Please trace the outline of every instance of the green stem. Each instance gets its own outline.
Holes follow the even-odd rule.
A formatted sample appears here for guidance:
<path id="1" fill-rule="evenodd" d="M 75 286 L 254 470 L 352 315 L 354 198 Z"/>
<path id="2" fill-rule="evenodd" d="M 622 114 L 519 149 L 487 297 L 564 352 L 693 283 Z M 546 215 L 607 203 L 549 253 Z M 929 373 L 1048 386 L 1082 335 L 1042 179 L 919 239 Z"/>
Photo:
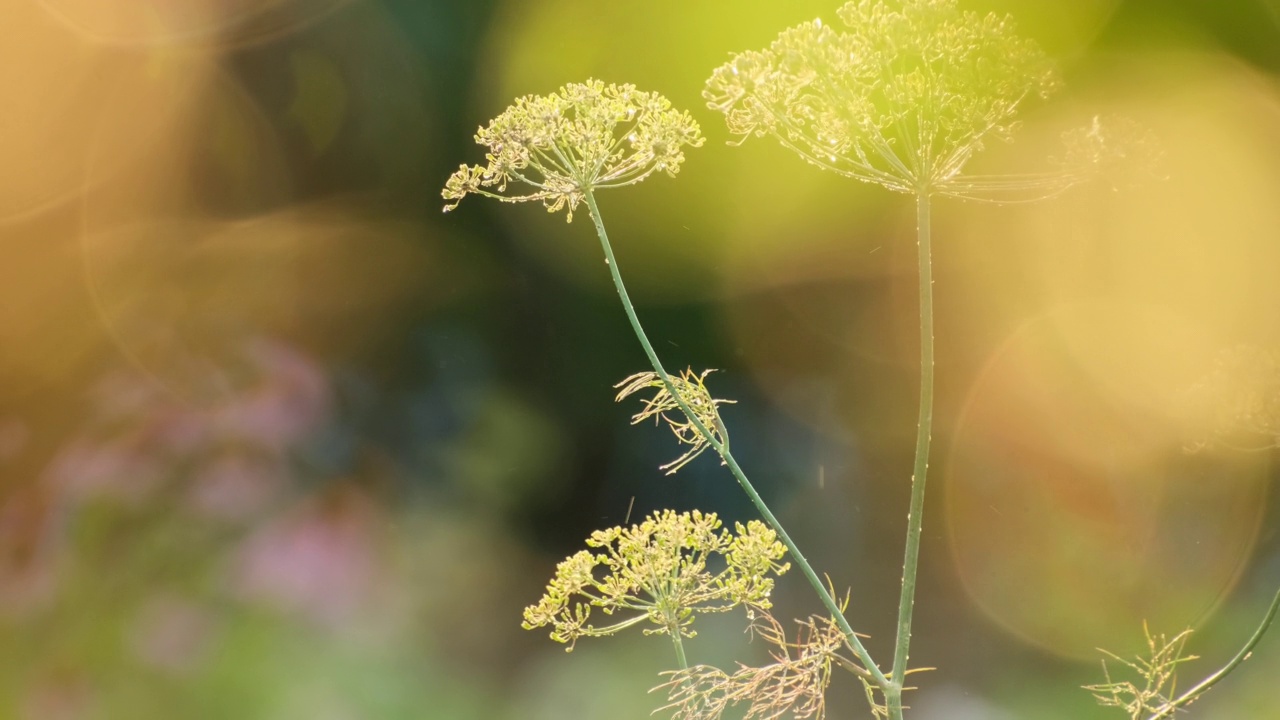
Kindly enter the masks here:
<path id="1" fill-rule="evenodd" d="M 1163 706 L 1160 711 L 1151 716 L 1147 720 L 1160 720 L 1169 716 L 1180 708 L 1190 704 L 1233 671 L 1250 656 L 1251 652 L 1267 631 L 1280 609 L 1280 591 L 1277 591 L 1261 623 L 1247 642 L 1227 664 L 1175 699 Z"/>
<path id="2" fill-rule="evenodd" d="M 872 676 L 876 685 L 888 693 L 894 686 L 873 661 L 842 613 L 838 604 L 794 542 L 760 496 L 726 446 L 717 439 L 682 398 L 660 361 L 639 321 L 624 284 L 593 194 L 589 190 L 583 198 L 589 209 L 616 288 L 629 321 L 655 372 L 662 381 L 668 392 L 698 431 L 719 454 L 760 514 L 776 533 L 844 634 L 850 647 Z"/>
<path id="3" fill-rule="evenodd" d="M 918 424 L 898 618 L 898 626 L 892 672 L 893 687 L 886 697 L 891 720 L 900 720 L 902 716 L 902 694 L 908 662 L 922 525 L 931 433 L 933 405 L 934 347 L 932 292 L 930 197 L 926 190 L 918 190 L 917 195 L 917 220 L 920 330 L 920 383 Z"/>
<path id="4" fill-rule="evenodd" d="M 679 627 L 677 626 L 668 627 L 668 631 L 671 636 L 680 671 L 681 670 L 687 670 L 689 666 L 686 658 Z"/>

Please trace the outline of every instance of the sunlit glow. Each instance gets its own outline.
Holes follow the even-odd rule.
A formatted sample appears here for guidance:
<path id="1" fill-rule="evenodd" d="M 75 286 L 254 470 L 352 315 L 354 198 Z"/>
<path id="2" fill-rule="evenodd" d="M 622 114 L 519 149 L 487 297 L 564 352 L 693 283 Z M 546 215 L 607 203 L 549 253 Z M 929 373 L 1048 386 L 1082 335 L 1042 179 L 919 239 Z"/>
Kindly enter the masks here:
<path id="1" fill-rule="evenodd" d="M 226 47 L 273 40 L 298 31 L 325 17 L 355 0 L 137 0 L 129 2 L 100 2 L 96 0 L 38 0 L 37 5 L 70 30 L 94 42 L 124 45 L 139 45 L 207 43 Z"/>
<path id="2" fill-rule="evenodd" d="M 1184 391 L 1194 383 L 1196 368 L 1206 357 L 1206 337 L 1166 312 L 1149 307 L 1100 302 L 1063 306 L 1024 325 L 994 354 L 975 381 L 951 442 L 945 485 L 946 517 L 956 569 L 974 603 L 998 624 L 1055 653 L 1086 657 L 1102 644 L 1110 648 L 1142 639 L 1132 617 L 1143 617 L 1154 627 L 1183 627 L 1199 623 L 1233 585 L 1252 548 L 1263 508 L 1265 457 L 1215 454 L 1187 455 L 1177 409 Z"/>
<path id="3" fill-rule="evenodd" d="M 1241 343 L 1271 346 L 1276 336 L 1272 311 L 1280 302 L 1274 272 L 1280 259 L 1274 239 L 1280 216 L 1273 199 L 1280 190 L 1280 166 L 1262 148 L 1280 144 L 1280 102 L 1274 89 L 1242 68 L 1207 55 L 1168 55 L 1156 62 L 1129 61 L 1102 73 L 1070 103 L 1029 123 L 1022 147 L 998 149 L 995 162 L 1032 148 L 1031 155 L 1052 155 L 1058 128 L 1079 123 L 1080 106 L 1133 118 L 1150 128 L 1160 144 L 1159 167 L 1131 167 L 1120 181 L 1083 186 L 1048 202 L 1019 208 L 955 206 L 941 212 L 940 234 L 954 239 L 952 290 L 965 314 L 953 328 L 963 353 L 988 359 L 970 387 L 948 457 L 946 503 L 955 567 L 975 604 L 996 623 L 1051 652 L 1088 657 L 1096 646 L 1140 641 L 1135 614 L 1159 628 L 1175 629 L 1202 622 L 1228 592 L 1251 553 L 1263 498 L 1265 455 L 1217 451 L 1187 456 L 1188 437 L 1215 424 L 1211 403 L 1191 404 L 1187 399 L 1223 351 Z"/>
<path id="4" fill-rule="evenodd" d="M 34 2 L 13 2 L 0 6 L 0 103 L 6 110 L 0 124 L 0 227 L 79 196 L 89 184 L 84 172 L 85 157 L 90 148 L 99 145 L 99 182 L 109 178 L 111 172 L 144 150 L 145 142 L 166 127 L 177 107 L 208 73 L 208 54 L 198 51 L 182 54 L 158 50 L 125 54 L 87 42 L 53 22 Z"/>
<path id="5" fill-rule="evenodd" d="M 644 406 L 614 407 L 610 384 L 643 368 L 588 217 L 471 200 L 442 216 L 439 190 L 459 163 L 487 162 L 470 136 L 516 98 L 594 79 L 659 93 L 697 122 L 706 143 L 685 149 L 678 179 L 663 174 L 597 198 L 638 312 L 668 370 L 694 367 L 720 410 L 708 417 L 833 589 L 850 588 L 848 618 L 882 660 L 892 638 L 920 377 L 916 229 L 911 197 L 819 170 L 771 140 L 731 146 L 725 119 L 701 94 L 714 68 L 804 22 L 836 27 L 841 0 L 651 0 L 0 0 L 0 668 L 0 718 L 172 718 L 175 706 L 208 717 L 624 718 L 648 714 L 671 650 L 643 634 L 564 655 L 519 630 L 519 609 L 535 599 L 562 544 L 665 507 L 757 517 L 714 453 L 703 453 L 672 481 L 657 468 L 683 451 L 663 428 L 625 426 Z M 1215 658 L 1242 626 L 1261 584 L 1280 432 L 1280 85 L 1255 40 L 1276 28 L 1229 28 L 1238 18 L 1268 19 L 1266 3 L 1123 3 L 1119 0 L 957 0 L 965 11 L 1008 13 L 1057 65 L 1063 90 L 1019 104 L 1019 127 L 966 160 L 966 172 L 1064 177 L 1064 134 L 1119 116 L 1154 140 L 1097 181 L 1020 204 L 977 204 L 936 196 L 932 206 L 937 389 L 912 664 L 933 665 L 910 712 L 1030 717 L 1096 674 L 1065 679 L 1103 646 L 1125 656 L 1143 636 L 1216 622 L 1223 634 L 1189 651 Z M 749 660 L 737 616 L 708 616 L 690 661 Z M 1232 677 L 1222 717 L 1262 718 L 1275 704 L 1270 671 Z M 813 602 L 798 578 L 777 584 L 778 606 Z M 1253 661 L 1274 670 L 1280 640 L 1267 638 Z M 845 713 L 851 681 L 833 695 L 832 718 Z"/>

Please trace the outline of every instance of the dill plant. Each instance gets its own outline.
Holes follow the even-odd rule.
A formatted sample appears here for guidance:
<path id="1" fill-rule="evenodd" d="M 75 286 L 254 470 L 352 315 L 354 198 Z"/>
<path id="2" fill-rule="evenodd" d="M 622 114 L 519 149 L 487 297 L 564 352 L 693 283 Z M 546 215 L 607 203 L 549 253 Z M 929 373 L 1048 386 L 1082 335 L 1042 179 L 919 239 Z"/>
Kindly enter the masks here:
<path id="1" fill-rule="evenodd" d="M 486 165 L 462 166 L 447 180 L 442 196 L 452 202 L 444 208 L 452 211 L 467 194 L 478 194 L 509 202 L 541 201 L 550 213 L 565 209 L 568 222 L 579 203 L 587 206 L 623 308 L 653 369 L 652 376 L 642 374 L 623 380 L 622 397 L 646 388 L 656 391 L 637 418 L 663 416 L 680 442 L 694 447 L 665 468 L 674 469 L 708 446 L 717 452 L 824 603 L 862 667 L 879 689 L 893 685 L 873 662 L 832 595 L 774 515 L 729 450 L 729 438 L 716 408 L 720 402 L 710 397 L 702 381 L 706 374 L 674 377 L 665 370 L 639 320 L 624 283 L 595 195 L 598 190 L 637 183 L 660 170 L 675 176 L 684 159 L 683 149 L 704 144 L 699 126 L 688 113 L 675 111 L 664 97 L 629 86 L 590 81 L 565 86 L 552 95 L 523 97 L 476 134 L 476 142 L 489 148 Z M 511 195 L 513 182 L 534 189 Z M 675 408 L 682 412 L 687 423 L 671 417 Z M 691 425 L 698 438 L 687 431 Z"/>
<path id="2" fill-rule="evenodd" d="M 1141 128 L 1127 120 L 1101 119 L 1064 135 L 1064 155 L 1046 172 L 996 176 L 965 173 L 968 162 L 989 143 L 1012 138 L 1022 104 L 1051 94 L 1060 84 L 1051 64 L 1035 42 L 1019 37 L 1009 16 L 962 11 L 955 0 L 851 0 L 838 9 L 842 30 L 817 20 L 785 30 L 764 50 L 741 52 L 713 72 L 702 93 L 710 109 L 721 112 L 736 145 L 752 137 L 770 137 L 821 169 L 915 197 L 920 323 L 919 412 L 893 658 L 886 669 L 875 663 L 844 615 L 847 605 L 810 565 L 734 458 L 717 406 L 733 401 L 714 398 L 704 382 L 711 371 L 667 373 L 630 301 L 596 196 L 597 191 L 632 185 L 658 173 L 676 176 L 688 150 L 705 143 L 697 121 L 658 94 L 594 80 L 564 86 L 551 95 L 522 97 L 474 136 L 487 149 L 485 165 L 463 165 L 448 179 L 443 192 L 448 212 L 470 193 L 509 202 L 540 201 L 549 212 L 587 208 L 625 313 L 652 368 L 620 381 L 616 401 L 650 392 L 631 421 L 665 422 L 685 452 L 660 468 L 670 475 L 711 447 L 764 518 L 726 531 L 713 513 L 662 511 L 635 525 L 597 531 L 586 542 L 589 548 L 561 562 L 543 597 L 523 614 L 526 630 L 551 626 L 551 638 L 572 648 L 579 638 L 615 634 L 633 626 L 670 637 L 679 667 L 661 686 L 674 720 L 711 720 L 736 707 L 749 719 L 822 718 L 833 669 L 844 669 L 861 681 L 874 716 L 902 720 L 908 664 L 932 427 L 934 360 L 931 220 L 935 196 L 994 202 L 1038 201 L 1123 166 L 1153 167 L 1154 145 Z M 1187 633 L 1168 639 L 1148 634 L 1151 656 L 1130 661 L 1110 656 L 1138 674 L 1139 682 L 1115 681 L 1104 664 L 1105 683 L 1087 687 L 1102 704 L 1127 710 L 1134 720 L 1164 718 L 1192 701 L 1241 663 L 1265 632 L 1280 605 L 1279 593 L 1262 624 L 1233 661 L 1182 695 L 1171 697 Z M 706 665 L 689 665 L 683 643 L 697 614 L 745 608 L 750 632 L 772 646 L 770 664 L 728 672 Z M 774 579 L 789 570 L 788 555 L 819 597 L 828 614 L 797 621 L 792 637 L 769 610 Z"/>

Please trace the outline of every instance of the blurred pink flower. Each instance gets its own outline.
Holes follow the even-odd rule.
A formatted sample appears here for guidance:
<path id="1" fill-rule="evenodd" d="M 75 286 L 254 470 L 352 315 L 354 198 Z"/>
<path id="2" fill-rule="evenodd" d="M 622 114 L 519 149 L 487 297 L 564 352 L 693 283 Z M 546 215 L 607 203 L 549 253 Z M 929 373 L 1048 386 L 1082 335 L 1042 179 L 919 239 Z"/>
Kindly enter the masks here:
<path id="1" fill-rule="evenodd" d="M 242 350 L 249 379 L 237 387 L 228 388 L 213 404 L 195 405 L 184 402 L 147 377 L 132 373 L 113 373 L 99 382 L 93 397 L 92 421 L 48 464 L 43 482 L 77 500 L 108 498 L 134 505 L 146 503 L 162 485 L 182 473 L 188 488 L 181 495 L 197 513 L 223 520 L 242 520 L 263 507 L 280 489 L 286 479 L 289 453 L 328 420 L 332 404 L 331 388 L 323 369 L 307 356 L 285 344 L 267 339 L 250 340 Z"/>
<path id="2" fill-rule="evenodd" d="M 145 502 L 162 482 L 164 474 L 163 459 L 148 451 L 139 438 L 126 436 L 103 441 L 82 437 L 75 439 L 58 454 L 46 469 L 42 479 L 50 489 L 71 499 L 85 501 L 108 497 L 134 506 Z"/>
<path id="3" fill-rule="evenodd" d="M 246 541 L 233 569 L 233 586 L 237 595 L 246 600 L 266 603 L 288 612 L 297 612 L 322 625 L 336 628 L 368 608 L 378 594 L 383 577 L 376 534 L 377 513 L 372 503 L 357 491 L 343 490 L 322 498 L 310 500 L 261 528 Z"/>
<path id="4" fill-rule="evenodd" d="M 198 470 L 187 486 L 185 494 L 185 504 L 200 515 L 208 518 L 225 521 L 243 520 L 258 515 L 283 491 L 287 483 L 287 470 L 278 458 L 263 457 L 242 452 L 229 452 L 214 458 Z"/>
<path id="5" fill-rule="evenodd" d="M 245 354 L 262 375 L 253 387 L 242 393 L 234 396 L 214 413 L 214 420 L 219 431 L 227 436 L 243 438 L 277 449 L 299 441 L 315 429 L 330 411 L 330 394 L 326 377 L 318 366 L 301 354 L 282 344 L 264 340 L 255 340 L 246 347 Z"/>

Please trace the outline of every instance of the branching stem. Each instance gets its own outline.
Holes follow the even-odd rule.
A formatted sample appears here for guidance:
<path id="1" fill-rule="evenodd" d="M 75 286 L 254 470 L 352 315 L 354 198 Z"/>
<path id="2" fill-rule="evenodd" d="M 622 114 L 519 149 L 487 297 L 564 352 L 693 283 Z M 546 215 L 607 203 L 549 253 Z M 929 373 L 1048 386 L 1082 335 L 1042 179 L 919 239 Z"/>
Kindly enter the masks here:
<path id="1" fill-rule="evenodd" d="M 891 682 L 877 666 L 843 615 L 838 604 L 817 574 L 758 493 L 728 449 L 699 419 L 697 415 L 686 403 L 662 365 L 637 316 L 626 289 L 592 191 L 588 189 L 584 194 L 584 202 L 588 207 L 604 252 L 611 275 L 627 317 L 653 368 L 668 391 L 697 430 L 719 454 L 763 518 L 775 532 L 838 625 L 856 656 L 871 674 L 875 685 L 888 695 L 896 686 L 900 695 L 901 682 Z"/>
<path id="2" fill-rule="evenodd" d="M 1169 717 L 1179 709 L 1192 703 L 1208 690 L 1233 671 L 1248 658 L 1274 620 L 1280 607 L 1280 591 L 1277 591 L 1262 621 L 1251 637 L 1232 659 L 1216 672 L 1207 677 L 1175 699 L 1168 702 L 1157 712 L 1149 717 L 1148 720 L 1160 720 Z"/>

